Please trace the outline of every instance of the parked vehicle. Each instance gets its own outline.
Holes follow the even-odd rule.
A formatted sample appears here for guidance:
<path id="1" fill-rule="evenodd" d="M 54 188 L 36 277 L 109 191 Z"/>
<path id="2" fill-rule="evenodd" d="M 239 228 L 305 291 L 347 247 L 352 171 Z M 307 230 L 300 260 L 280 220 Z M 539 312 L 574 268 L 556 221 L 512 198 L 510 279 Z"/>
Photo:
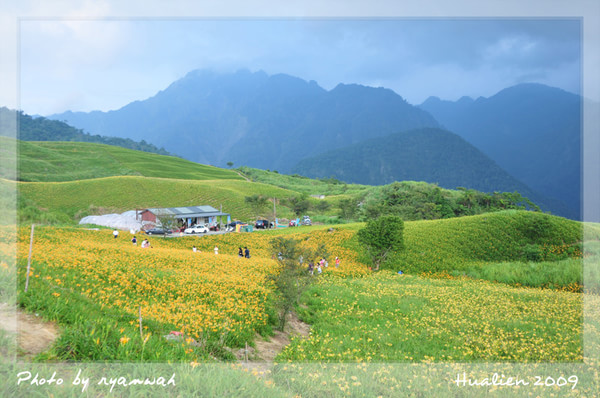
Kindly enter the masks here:
<path id="1" fill-rule="evenodd" d="M 303 216 L 302 225 L 306 225 L 308 226 L 312 225 L 312 224 L 311 220 L 309 216 Z"/>
<path id="2" fill-rule="evenodd" d="M 291 220 L 288 225 L 290 226 L 288 227 L 293 227 L 297 226 L 296 224 L 296 220 Z"/>
<path id="3" fill-rule="evenodd" d="M 194 226 L 187 228 L 184 231 L 185 234 L 208 233 L 208 228 L 204 225 L 194 225 Z"/>
<path id="4" fill-rule="evenodd" d="M 257 229 L 266 229 L 271 228 L 272 224 L 268 220 L 264 220 L 257 220 L 255 223 L 254 227 Z"/>
<path id="5" fill-rule="evenodd" d="M 168 234 L 171 232 L 164 230 L 166 229 L 158 228 L 152 228 L 154 229 L 147 230 L 144 232 L 148 235 L 163 235 Z"/>

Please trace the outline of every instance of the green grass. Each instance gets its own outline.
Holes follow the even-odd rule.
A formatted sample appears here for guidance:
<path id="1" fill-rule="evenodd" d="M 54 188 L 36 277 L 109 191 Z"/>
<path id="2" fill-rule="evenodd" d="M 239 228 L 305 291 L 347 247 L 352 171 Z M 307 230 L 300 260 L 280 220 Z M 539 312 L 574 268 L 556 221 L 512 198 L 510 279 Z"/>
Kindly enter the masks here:
<path id="1" fill-rule="evenodd" d="M 487 264 L 484 266 L 470 268 L 464 271 L 454 271 L 449 274 L 456 276 L 464 275 L 474 279 L 480 279 L 517 286 L 540 287 L 553 289 L 558 288 L 565 290 L 576 291 L 580 291 L 583 284 L 583 259 L 567 259 L 559 261 L 526 262 L 506 262 Z"/>
<path id="2" fill-rule="evenodd" d="M 331 180 L 323 180 L 313 179 L 297 175 L 289 175 L 258 169 L 247 167 L 238 168 L 245 176 L 254 181 L 276 186 L 294 191 L 311 195 L 315 195 L 352 196 L 365 193 L 373 188 L 372 186 L 356 184 L 347 184 L 339 181 Z"/>
<path id="3" fill-rule="evenodd" d="M 62 213 L 72 219 L 82 217 L 93 208 L 103 208 L 121 212 L 128 210 L 158 207 L 169 207 L 209 205 L 218 209 L 222 206 L 224 212 L 231 214 L 232 219 L 253 220 L 255 216 L 245 202 L 245 197 L 255 194 L 261 194 L 269 197 L 286 198 L 295 193 L 277 187 L 237 180 L 182 180 L 159 178 L 127 176 L 121 176 L 61 183 L 53 182 L 28 183 L 22 182 L 18 183 L 20 198 L 45 211 Z M 292 217 L 289 209 L 282 205 L 277 207 L 278 217 Z"/>
<path id="4" fill-rule="evenodd" d="M 244 179 L 234 171 L 200 164 L 180 158 L 137 151 L 109 145 L 75 142 L 35 142 L 17 141 L 19 180 L 24 181 L 71 181 L 113 176 L 123 176 L 127 175 L 192 180 L 204 180 L 225 179 L 240 180 Z M 8 170 L 2 169 L 2 176 L 9 179 Z M 5 143 L 10 138 L 0 137 L 0 143 Z"/>
<path id="5" fill-rule="evenodd" d="M 554 216 L 532 212 L 511 210 L 474 216 L 432 221 L 418 221 L 405 223 L 405 251 L 398 254 L 391 260 L 389 266 L 394 269 L 413 273 L 464 270 L 475 264 L 494 263 L 508 261 L 526 261 L 531 248 L 538 250 L 541 260 L 557 260 L 578 255 L 583 237 L 581 223 Z M 544 227 L 540 230 L 535 228 L 540 225 Z"/>
<path id="6" fill-rule="evenodd" d="M 580 294 L 546 290 L 517 288 L 482 281 L 433 279 L 405 275 L 401 276 L 384 270 L 367 278 L 341 279 L 328 279 L 314 287 L 305 295 L 305 309 L 300 309 L 302 318 L 312 325 L 312 333 L 307 339 L 297 339 L 281 353 L 280 359 L 298 361 L 311 360 L 326 361 L 377 362 L 403 361 L 410 362 L 448 361 L 577 361 L 582 359 L 582 298 Z"/>

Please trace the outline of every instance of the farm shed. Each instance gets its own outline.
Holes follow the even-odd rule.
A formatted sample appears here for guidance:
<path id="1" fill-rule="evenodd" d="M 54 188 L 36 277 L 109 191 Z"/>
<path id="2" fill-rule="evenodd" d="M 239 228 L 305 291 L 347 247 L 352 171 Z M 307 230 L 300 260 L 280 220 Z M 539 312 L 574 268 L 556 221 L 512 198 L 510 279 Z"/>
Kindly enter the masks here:
<path id="1" fill-rule="evenodd" d="M 136 218 L 145 224 L 150 223 L 157 224 L 157 216 L 159 217 L 165 215 L 174 217 L 182 226 L 201 225 L 209 224 L 207 225 L 223 224 L 223 216 L 228 217 L 229 213 L 224 213 L 210 206 L 193 206 L 189 207 L 159 208 L 151 208 L 137 211 Z"/>

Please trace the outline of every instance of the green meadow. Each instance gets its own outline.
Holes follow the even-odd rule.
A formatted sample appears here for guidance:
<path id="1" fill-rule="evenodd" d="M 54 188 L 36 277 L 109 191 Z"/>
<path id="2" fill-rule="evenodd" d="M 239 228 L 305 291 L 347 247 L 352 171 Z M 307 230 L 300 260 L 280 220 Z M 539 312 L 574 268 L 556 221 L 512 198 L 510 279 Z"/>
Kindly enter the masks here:
<path id="1" fill-rule="evenodd" d="M 256 216 L 244 198 L 255 194 L 279 199 L 277 217 L 294 216 L 284 199 L 301 194 L 327 194 L 332 205 L 344 197 L 363 195 L 372 188 L 346 185 L 330 180 L 318 181 L 252 169 L 241 169 L 250 182 L 235 172 L 196 164 L 179 159 L 92 144 L 60 143 L 20 143 L 21 181 L 0 180 L 0 188 L 19 191 L 17 207 L 22 224 L 17 233 L 20 244 L 15 274 L 3 259 L 0 274 L 18 280 L 18 305 L 60 325 L 63 334 L 49 350 L 35 357 L 34 362 L 171 362 L 181 365 L 181 395 L 193 391 L 208 395 L 222 393 L 232 396 L 431 396 L 478 396 L 484 390 L 453 390 L 446 379 L 467 364 L 496 364 L 508 374 L 514 365 L 524 364 L 531 373 L 547 364 L 572 366 L 581 383 L 571 396 L 595 396 L 598 359 L 585 354 L 600 351 L 598 341 L 583 338 L 600 334 L 600 313 L 584 313 L 584 298 L 597 309 L 600 248 L 600 227 L 538 212 L 511 210 L 447 219 L 406 221 L 404 231 L 405 250 L 393 254 L 380 272 L 369 271 L 370 264 L 355 235 L 365 223 L 328 224 L 245 233 L 166 239 L 150 237 L 153 249 L 141 252 L 126 239 L 115 241 L 107 230 L 92 231 L 74 224 L 82 215 L 142 208 L 207 204 L 232 214 L 232 218 L 250 221 Z M 238 340 L 233 348 L 223 325 L 204 337 L 186 335 L 174 344 L 163 337 L 174 330 L 186 330 L 171 313 L 147 312 L 140 332 L 135 309 L 139 303 L 169 309 L 183 298 L 200 303 L 181 319 L 200 319 L 209 312 L 215 318 L 237 307 L 226 296 L 235 289 L 237 299 L 248 296 L 251 279 L 255 289 L 271 289 L 267 283 L 255 278 L 276 268 L 269 242 L 277 235 L 297 239 L 307 245 L 325 244 L 331 265 L 297 301 L 294 312 L 311 327 L 308 336 L 296 336 L 279 352 L 272 367 L 249 371 L 235 354 L 243 344 Z M 261 307 L 247 313 L 248 319 L 267 319 L 248 343 L 250 348 L 274 336 L 276 291 L 268 290 Z M 23 293 L 30 220 L 45 220 L 49 220 L 36 231 L 40 253 L 33 252 L 33 290 Z M 191 381 L 217 362 L 227 365 L 211 378 L 203 377 L 202 389 Z M 562 396 L 566 389 L 526 389 L 523 396 Z M 251 261 L 237 258 L 237 246 L 252 249 Z M 333 256 L 343 256 L 340 270 L 333 269 Z M 17 240 L 6 228 L 1 234 L 4 241 Z M 150 281 L 173 286 L 158 291 Z M 2 244 L 3 258 L 8 258 L 9 244 Z M 214 246 L 221 248 L 217 262 L 211 250 Z M 194 258 L 192 244 L 202 251 Z"/>
<path id="2" fill-rule="evenodd" d="M 235 171 L 222 169 L 215 167 L 203 165 L 180 158 L 131 150 L 115 146 L 91 143 L 69 142 L 36 142 L 18 141 L 18 160 L 19 180 L 24 181 L 38 182 L 61 181 L 73 181 L 113 176 L 137 176 L 191 180 L 212 180 L 219 179 L 244 180 Z M 0 136 L 0 144 L 9 143 L 10 138 Z"/>

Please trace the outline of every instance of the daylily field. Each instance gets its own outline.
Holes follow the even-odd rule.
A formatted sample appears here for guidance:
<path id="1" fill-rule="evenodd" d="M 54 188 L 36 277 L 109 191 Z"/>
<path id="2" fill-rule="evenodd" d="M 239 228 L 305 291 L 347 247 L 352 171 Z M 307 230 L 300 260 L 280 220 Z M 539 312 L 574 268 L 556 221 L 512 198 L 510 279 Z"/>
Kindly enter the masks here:
<path id="1" fill-rule="evenodd" d="M 583 294 L 567 285 L 557 289 L 515 286 L 450 273 L 451 266 L 459 261 L 460 251 L 470 253 L 462 268 L 489 266 L 512 259 L 503 257 L 501 244 L 491 259 L 483 258 L 476 245 L 469 248 L 466 240 L 459 246 L 448 243 L 445 233 L 451 223 L 439 229 L 435 239 L 445 241 L 444 245 L 426 247 L 422 224 L 429 229 L 432 223 L 406 223 L 406 243 L 414 242 L 420 256 L 434 261 L 437 272 L 417 272 L 400 275 L 394 270 L 370 271 L 357 247 L 355 234 L 360 225 L 331 228 L 318 227 L 197 237 L 150 237 L 151 249 L 139 247 L 144 235 L 138 235 L 138 245 L 132 245 L 126 231 L 115 240 L 110 230 L 67 227 L 36 227 L 28 293 L 23 292 L 31 228 L 23 227 L 18 230 L 18 284 L 20 305 L 60 324 L 64 331 L 51 350 L 39 356 L 38 361 L 107 361 L 180 362 L 194 365 L 217 360 L 236 360 L 234 352 L 272 335 L 276 317 L 274 308 L 275 290 L 269 276 L 280 270 L 269 243 L 273 237 L 282 235 L 299 239 L 309 248 L 325 243 L 330 264 L 305 294 L 296 309 L 300 318 L 311 326 L 310 335 L 294 337 L 275 360 L 281 364 L 275 374 L 299 392 L 309 384 L 344 395 L 364 389 L 349 370 L 344 383 L 333 383 L 329 371 L 311 370 L 299 379 L 289 373 L 302 374 L 300 363 L 339 363 L 360 364 L 413 363 L 423 364 L 464 362 L 579 363 L 584 360 L 583 329 Z M 252 255 L 249 259 L 237 257 L 237 248 L 249 247 Z M 575 249 L 571 257 L 561 261 L 580 261 L 583 254 Z M 547 245 L 553 250 L 567 250 L 571 243 Z M 343 259 L 340 268 L 333 267 L 335 255 Z M 492 239 L 481 247 L 495 246 L 496 242 Z M 424 267 L 416 259 L 409 267 Z M 192 252 L 193 244 L 200 250 Z"/>

